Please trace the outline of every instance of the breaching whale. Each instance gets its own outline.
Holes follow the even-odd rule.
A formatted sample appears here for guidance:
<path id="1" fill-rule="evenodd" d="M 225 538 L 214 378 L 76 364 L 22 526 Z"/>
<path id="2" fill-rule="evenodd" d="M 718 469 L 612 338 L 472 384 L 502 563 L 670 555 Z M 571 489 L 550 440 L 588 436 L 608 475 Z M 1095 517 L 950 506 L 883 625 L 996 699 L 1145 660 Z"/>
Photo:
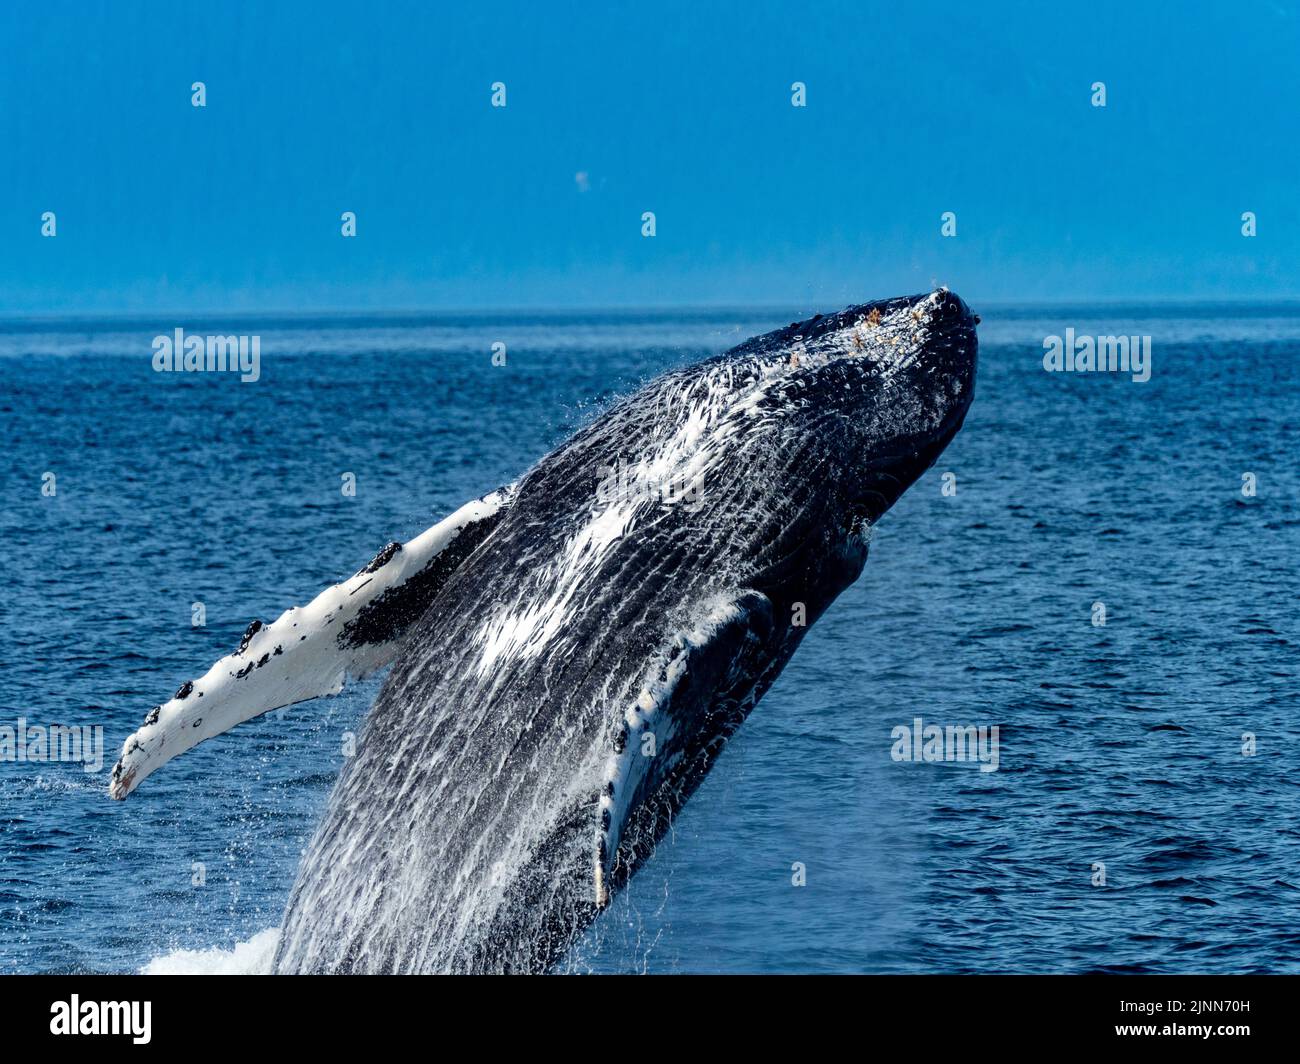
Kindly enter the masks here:
<path id="1" fill-rule="evenodd" d="M 950 291 L 860 305 L 759 336 L 700 364 L 667 373 L 615 404 L 512 484 L 468 504 L 406 545 L 391 543 L 355 575 L 266 626 L 253 622 L 238 649 L 148 715 L 114 767 L 109 792 L 123 799 L 165 761 L 255 715 L 342 689 L 345 680 L 393 664 L 299 868 L 281 928 L 274 968 L 287 972 L 544 971 L 558 960 L 645 859 L 813 623 L 862 571 L 872 525 L 933 462 L 960 428 L 974 393 L 978 318 Z"/>

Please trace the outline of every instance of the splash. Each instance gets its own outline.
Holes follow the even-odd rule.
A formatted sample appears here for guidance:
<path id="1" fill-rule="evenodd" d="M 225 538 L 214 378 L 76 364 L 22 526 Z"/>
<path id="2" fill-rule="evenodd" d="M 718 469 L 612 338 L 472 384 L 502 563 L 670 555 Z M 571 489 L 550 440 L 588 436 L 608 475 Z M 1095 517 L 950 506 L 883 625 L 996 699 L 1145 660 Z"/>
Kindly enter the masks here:
<path id="1" fill-rule="evenodd" d="M 279 932 L 279 928 L 270 928 L 257 933 L 247 941 L 239 943 L 229 950 L 216 947 L 204 950 L 180 949 L 151 960 L 139 972 L 144 975 L 241 975 L 270 974 Z"/>

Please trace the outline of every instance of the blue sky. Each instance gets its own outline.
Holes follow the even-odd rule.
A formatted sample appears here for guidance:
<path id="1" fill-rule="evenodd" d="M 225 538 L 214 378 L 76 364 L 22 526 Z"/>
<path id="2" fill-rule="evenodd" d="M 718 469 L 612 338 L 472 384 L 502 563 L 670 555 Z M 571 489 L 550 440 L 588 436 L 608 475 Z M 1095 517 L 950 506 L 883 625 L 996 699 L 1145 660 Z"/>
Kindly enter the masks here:
<path id="1" fill-rule="evenodd" d="M 677 303 L 835 306 L 946 283 L 971 299 L 1062 301 L 1296 296 L 1300 229 L 1300 13 L 1293 4 L 1020 3 L 580 4 L 204 4 L 56 3 L 5 3 L 0 22 L 0 314 L 184 311 L 646 306 Z M 342 211 L 356 211 L 358 236 L 340 236 Z M 207 107 L 191 107 L 191 82 L 206 82 Z M 507 84 L 507 107 L 490 107 L 492 82 Z M 1242 237 L 1240 215 L 1257 212 L 1258 236 Z M 641 212 L 656 212 L 657 236 L 641 237 Z M 56 212 L 57 237 L 41 237 L 42 212 Z M 792 82 L 807 84 L 807 107 L 791 107 Z M 1107 107 L 1090 105 L 1092 82 L 1106 82 Z M 957 214 L 957 236 L 940 236 L 942 212 Z"/>

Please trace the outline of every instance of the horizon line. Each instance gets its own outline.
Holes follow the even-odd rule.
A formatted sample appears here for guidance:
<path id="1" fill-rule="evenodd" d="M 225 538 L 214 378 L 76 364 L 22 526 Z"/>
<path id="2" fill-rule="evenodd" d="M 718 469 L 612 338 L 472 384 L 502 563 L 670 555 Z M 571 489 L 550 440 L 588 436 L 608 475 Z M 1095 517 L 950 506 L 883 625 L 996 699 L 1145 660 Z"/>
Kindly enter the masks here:
<path id="1" fill-rule="evenodd" d="M 690 313 L 695 314 L 726 313 L 785 314 L 804 304 L 711 302 L 670 304 L 525 305 L 489 307 L 456 307 L 402 306 L 381 308 L 301 309 L 276 308 L 124 310 L 32 313 L 0 311 L 0 325 L 15 324 L 74 322 L 139 322 L 163 315 L 172 317 L 248 319 L 261 318 L 289 319 L 414 317 L 419 318 L 453 317 L 611 315 Z M 992 310 L 1035 310 L 1144 308 L 1167 309 L 1219 306 L 1300 308 L 1300 296 L 1223 296 L 1219 297 L 1144 297 L 1093 299 L 1075 297 L 1063 299 L 1006 299 L 978 300 L 980 308 Z"/>

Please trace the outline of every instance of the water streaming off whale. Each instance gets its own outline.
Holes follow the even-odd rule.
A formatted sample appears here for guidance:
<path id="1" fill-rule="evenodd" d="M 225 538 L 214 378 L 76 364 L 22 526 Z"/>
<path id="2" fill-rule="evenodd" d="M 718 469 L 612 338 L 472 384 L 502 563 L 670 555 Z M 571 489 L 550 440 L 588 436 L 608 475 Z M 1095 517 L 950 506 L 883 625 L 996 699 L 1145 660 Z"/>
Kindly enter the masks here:
<path id="1" fill-rule="evenodd" d="M 866 557 L 865 531 L 947 444 L 969 405 L 974 369 L 974 324 L 963 303 L 943 292 L 849 310 L 765 336 L 704 365 L 669 374 L 610 409 L 520 479 L 489 535 L 453 574 L 413 631 L 367 722 L 358 755 L 347 763 L 291 896 L 276 961 L 280 971 L 536 971 L 552 965 L 647 855 L 731 735 L 835 596 L 856 577 Z M 689 506 L 651 491 L 599 491 L 614 462 L 632 485 L 697 484 Z"/>

